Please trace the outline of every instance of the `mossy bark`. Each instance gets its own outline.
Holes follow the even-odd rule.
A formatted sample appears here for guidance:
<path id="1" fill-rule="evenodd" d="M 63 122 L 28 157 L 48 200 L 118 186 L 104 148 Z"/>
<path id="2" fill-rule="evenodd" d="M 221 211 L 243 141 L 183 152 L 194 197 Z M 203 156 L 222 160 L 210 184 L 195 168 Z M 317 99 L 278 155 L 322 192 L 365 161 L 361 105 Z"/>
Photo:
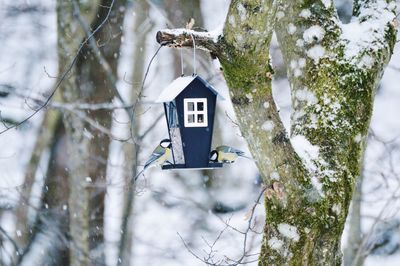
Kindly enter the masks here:
<path id="1" fill-rule="evenodd" d="M 220 58 L 240 127 L 267 186 L 272 186 L 266 194 L 266 223 L 262 248 L 259 260 L 259 265 L 341 265 L 340 240 L 355 182 L 360 173 L 360 164 L 365 139 L 371 117 L 375 90 L 393 49 L 395 35 L 393 26 L 387 23 L 383 39 L 379 40 L 381 48 L 373 51 L 363 50 L 353 58 L 346 58 L 344 50 L 346 43 L 342 41 L 337 15 L 332 2 L 327 4 L 319 1 L 286 1 L 282 3 L 270 1 L 232 1 L 225 26 L 223 39 L 224 55 Z M 271 93 L 271 77 L 272 69 L 269 63 L 268 49 L 273 28 L 276 30 L 286 64 L 291 88 L 293 112 L 291 119 L 291 136 L 303 136 L 315 147 L 319 148 L 319 158 L 313 161 L 312 172 L 294 152 L 281 123 Z M 306 30 L 315 25 L 324 32 L 310 40 L 304 35 Z M 373 62 L 369 67 L 360 67 L 360 62 L 367 54 Z M 324 53 L 316 56 L 309 51 L 315 47 Z M 271 180 L 270 175 L 274 172 L 279 173 L 279 180 Z M 372 1 L 360 4 L 369 9 Z"/>

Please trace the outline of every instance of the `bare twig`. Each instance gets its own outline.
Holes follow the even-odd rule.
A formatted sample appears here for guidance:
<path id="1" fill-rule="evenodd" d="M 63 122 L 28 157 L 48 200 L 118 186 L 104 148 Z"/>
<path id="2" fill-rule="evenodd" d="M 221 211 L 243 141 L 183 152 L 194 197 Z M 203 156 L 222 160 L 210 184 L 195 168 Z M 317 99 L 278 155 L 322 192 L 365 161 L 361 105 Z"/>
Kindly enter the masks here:
<path id="1" fill-rule="evenodd" d="M 242 231 L 230 225 L 229 221 L 224 221 L 219 217 L 217 216 L 225 225 L 224 229 L 220 231 L 220 232 L 212 244 L 209 243 L 203 239 L 203 240 L 209 248 L 208 253 L 203 250 L 206 254 L 206 257 L 202 258 L 191 249 L 178 232 L 178 234 L 186 248 L 193 256 L 204 263 L 208 265 L 229 266 L 233 266 L 251 263 L 257 260 L 246 260 L 249 258 L 255 256 L 259 254 L 250 254 L 248 247 L 248 237 L 250 232 L 255 232 L 253 229 L 253 222 L 255 218 L 254 215 L 256 208 L 260 203 L 262 197 L 267 188 L 268 187 L 263 187 L 256 199 L 255 202 L 250 209 L 250 217 L 249 217 L 246 229 Z M 243 244 L 242 253 L 238 259 L 232 259 L 226 256 L 224 260 L 214 261 L 215 254 L 216 252 L 214 248 L 217 242 L 228 227 L 234 231 L 243 235 Z"/>

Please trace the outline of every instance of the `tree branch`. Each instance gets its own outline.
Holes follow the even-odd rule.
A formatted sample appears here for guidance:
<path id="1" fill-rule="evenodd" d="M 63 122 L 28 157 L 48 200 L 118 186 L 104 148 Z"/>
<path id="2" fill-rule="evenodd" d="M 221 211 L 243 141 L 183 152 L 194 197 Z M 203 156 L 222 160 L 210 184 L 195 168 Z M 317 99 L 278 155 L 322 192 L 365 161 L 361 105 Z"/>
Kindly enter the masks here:
<path id="1" fill-rule="evenodd" d="M 223 54 L 220 46 L 219 41 L 222 36 L 222 32 L 217 30 L 209 32 L 203 32 L 191 30 L 181 28 L 179 29 L 164 29 L 157 32 L 156 39 L 159 44 L 164 45 L 175 48 L 188 47 L 195 47 L 212 53 L 219 56 Z"/>

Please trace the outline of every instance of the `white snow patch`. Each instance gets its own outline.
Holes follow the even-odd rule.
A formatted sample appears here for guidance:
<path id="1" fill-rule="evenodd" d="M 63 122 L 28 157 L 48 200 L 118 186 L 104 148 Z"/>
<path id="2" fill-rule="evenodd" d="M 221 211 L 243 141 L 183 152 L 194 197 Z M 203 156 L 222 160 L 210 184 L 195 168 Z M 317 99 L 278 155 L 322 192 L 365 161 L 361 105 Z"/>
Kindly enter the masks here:
<path id="1" fill-rule="evenodd" d="M 297 135 L 293 137 L 292 136 L 291 141 L 292 145 L 295 151 L 298 155 L 304 162 L 309 170 L 313 172 L 316 170 L 316 167 L 312 160 L 317 160 L 319 156 L 319 147 L 311 144 L 303 135 Z"/>
<path id="2" fill-rule="evenodd" d="M 222 66 L 221 65 L 220 61 L 217 59 L 213 59 L 215 60 L 212 60 L 213 65 L 215 70 L 220 71 L 221 71 Z"/>
<path id="3" fill-rule="evenodd" d="M 238 13 L 242 22 L 243 21 L 246 19 L 247 12 L 244 6 L 240 3 L 238 3 L 237 8 Z"/>
<path id="4" fill-rule="evenodd" d="M 253 100 L 253 95 L 250 93 L 248 93 L 244 96 L 246 96 L 247 99 L 248 97 L 249 102 L 252 102 Z"/>
<path id="5" fill-rule="evenodd" d="M 298 68 L 296 68 L 293 73 L 294 75 L 294 77 L 300 77 L 302 75 L 302 71 Z"/>
<path id="6" fill-rule="evenodd" d="M 243 34 L 238 33 L 240 34 L 236 34 L 235 37 L 238 43 L 238 44 L 242 45 L 243 44 L 245 40 L 242 35 Z"/>
<path id="7" fill-rule="evenodd" d="M 292 61 L 291 59 L 290 66 L 292 70 L 293 70 L 297 68 L 298 67 L 298 63 L 297 60 L 293 59 Z"/>
<path id="8" fill-rule="evenodd" d="M 85 179 L 87 183 L 92 183 L 92 181 L 91 177 L 86 177 Z"/>
<path id="9" fill-rule="evenodd" d="M 302 48 L 304 45 L 304 40 L 302 39 L 298 39 L 296 42 L 296 46 L 300 48 Z"/>
<path id="10" fill-rule="evenodd" d="M 297 29 L 297 28 L 293 23 L 289 23 L 288 27 L 287 28 L 288 33 L 291 35 L 295 33 Z"/>
<path id="11" fill-rule="evenodd" d="M 332 211 L 337 215 L 339 215 L 341 210 L 341 205 L 339 204 L 334 204 L 332 207 Z"/>
<path id="12" fill-rule="evenodd" d="M 311 43 L 315 41 L 320 42 L 323 38 L 325 34 L 325 31 L 321 26 L 317 25 L 313 25 L 304 31 L 303 36 L 304 41 L 307 43 Z"/>
<path id="13" fill-rule="evenodd" d="M 354 137 L 354 141 L 357 143 L 359 143 L 362 139 L 362 135 L 359 133 Z"/>
<path id="14" fill-rule="evenodd" d="M 318 63 L 321 58 L 325 55 L 325 48 L 320 45 L 315 45 L 307 51 L 307 55 L 312 59 L 313 59 L 315 63 Z"/>
<path id="15" fill-rule="evenodd" d="M 358 66 L 361 68 L 372 68 L 372 67 L 374 64 L 374 59 L 370 56 L 366 54 L 365 56 L 364 54 L 360 61 Z"/>
<path id="16" fill-rule="evenodd" d="M 306 65 L 306 59 L 304 58 L 300 58 L 298 61 L 298 65 L 300 68 L 304 68 Z"/>
<path id="17" fill-rule="evenodd" d="M 396 3 L 397 2 L 393 1 L 392 2 L 391 1 L 387 7 L 387 9 L 391 11 L 395 11 L 396 9 Z"/>
<path id="18" fill-rule="evenodd" d="M 339 102 L 335 102 L 331 105 L 333 112 L 333 113 L 337 114 L 341 107 L 341 104 Z"/>
<path id="19" fill-rule="evenodd" d="M 285 223 L 281 223 L 280 225 L 279 223 L 277 230 L 278 228 L 279 233 L 283 235 L 285 237 L 294 241 L 295 242 L 297 242 L 299 239 L 300 238 L 296 227 Z"/>
<path id="20" fill-rule="evenodd" d="M 311 11 L 308 9 L 303 9 L 300 13 L 300 15 L 299 13 L 300 17 L 306 18 L 306 19 L 310 17 L 311 15 Z"/>
<path id="21" fill-rule="evenodd" d="M 326 105 L 330 104 L 331 102 L 331 100 L 325 93 L 322 98 L 323 99 L 323 103 Z"/>
<path id="22" fill-rule="evenodd" d="M 236 23 L 235 18 L 233 15 L 230 15 L 228 19 L 229 24 L 233 27 L 236 27 Z"/>
<path id="23" fill-rule="evenodd" d="M 275 171 L 270 174 L 270 178 L 273 180 L 280 180 L 280 176 L 278 172 Z"/>
<path id="24" fill-rule="evenodd" d="M 297 90 L 295 94 L 296 98 L 300 101 L 306 101 L 309 105 L 317 103 L 317 98 L 316 98 L 314 93 L 306 89 L 299 89 L 301 90 Z"/>
<path id="25" fill-rule="evenodd" d="M 293 120 L 297 120 L 305 115 L 305 114 L 304 110 L 297 110 L 299 111 L 295 111 L 292 116 Z"/>
<path id="26" fill-rule="evenodd" d="M 219 37 L 223 35 L 223 30 L 224 24 L 220 24 L 213 30 L 207 32 L 203 32 L 185 29 L 186 28 L 168 29 L 164 29 L 163 31 L 171 35 L 179 36 L 182 35 L 190 35 L 197 36 L 203 38 L 211 39 L 213 42 L 217 43 L 219 38 Z"/>
<path id="27" fill-rule="evenodd" d="M 324 5 L 326 8 L 330 8 L 332 3 L 331 4 L 331 0 L 321 0 Z"/>
<path id="28" fill-rule="evenodd" d="M 274 122 L 270 120 L 265 121 L 262 125 L 261 128 L 266 131 L 272 131 L 274 127 Z"/>
<path id="29" fill-rule="evenodd" d="M 295 60 L 296 59 L 291 60 L 290 65 L 290 67 L 293 71 L 293 75 L 296 77 L 300 77 L 302 74 L 302 70 L 300 69 L 304 68 L 305 64 L 306 64 L 306 60 L 303 58 L 299 58 L 301 59 Z"/>
<path id="30" fill-rule="evenodd" d="M 315 114 L 311 114 L 310 117 L 310 121 L 312 122 L 308 125 L 309 127 L 310 128 L 316 128 L 317 126 L 317 122 L 318 120 L 316 115 Z"/>
<path id="31" fill-rule="evenodd" d="M 363 51 L 376 51 L 384 47 L 385 43 L 383 41 L 387 24 L 391 22 L 395 19 L 395 15 L 393 14 L 391 5 L 388 5 L 385 0 L 377 0 L 376 2 L 370 3 L 366 6 L 361 7 L 359 16 L 354 18 L 349 24 L 341 24 L 342 33 L 341 37 L 345 44 L 345 57 L 350 60 L 354 60 Z"/>
<path id="32" fill-rule="evenodd" d="M 85 128 L 84 128 L 82 133 L 84 134 L 82 135 L 90 140 L 94 138 L 93 134 Z"/>
<path id="33" fill-rule="evenodd" d="M 283 11 L 278 11 L 276 15 L 278 20 L 282 19 L 285 15 Z"/>
<path id="34" fill-rule="evenodd" d="M 269 241 L 268 239 L 268 244 L 271 249 L 278 251 L 280 251 L 284 244 L 285 243 L 281 240 L 280 240 L 276 237 L 272 237 Z"/>
<path id="35" fill-rule="evenodd" d="M 318 178 L 319 177 L 313 176 L 311 178 L 311 182 L 313 186 L 317 191 L 320 195 L 320 196 L 324 197 L 323 187 L 322 184 Z"/>

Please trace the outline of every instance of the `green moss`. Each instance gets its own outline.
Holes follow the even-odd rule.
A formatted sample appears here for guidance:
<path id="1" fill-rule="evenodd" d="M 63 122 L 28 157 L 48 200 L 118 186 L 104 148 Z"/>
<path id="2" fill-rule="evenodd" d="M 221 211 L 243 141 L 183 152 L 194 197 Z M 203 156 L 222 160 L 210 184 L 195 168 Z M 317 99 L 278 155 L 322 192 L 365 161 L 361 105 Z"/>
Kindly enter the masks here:
<path id="1" fill-rule="evenodd" d="M 267 53 L 263 55 L 254 55 L 250 53 L 245 55 L 241 55 L 230 52 L 229 55 L 229 59 L 221 60 L 221 64 L 229 87 L 234 94 L 243 95 L 249 93 L 254 93 L 254 95 L 259 95 L 271 92 L 271 86 L 270 84 L 273 73 L 272 67 L 269 62 L 269 54 Z M 258 90 L 254 91 L 254 90 L 256 85 Z M 228 52 L 234 50 L 229 48 Z"/>

